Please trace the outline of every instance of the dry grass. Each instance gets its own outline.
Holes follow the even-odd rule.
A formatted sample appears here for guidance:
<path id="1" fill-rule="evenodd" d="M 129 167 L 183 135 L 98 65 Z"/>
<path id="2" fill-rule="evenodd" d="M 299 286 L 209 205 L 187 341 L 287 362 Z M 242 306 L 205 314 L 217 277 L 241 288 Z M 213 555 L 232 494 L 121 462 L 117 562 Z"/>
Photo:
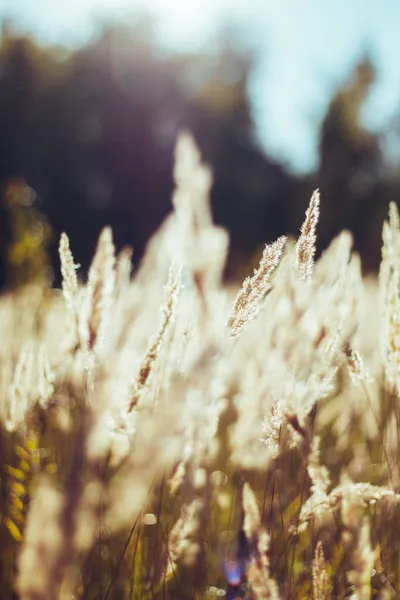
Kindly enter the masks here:
<path id="1" fill-rule="evenodd" d="M 188 600 L 213 597 L 291 599 L 396 598 L 400 595 L 399 456 L 400 325 L 400 227 L 396 205 L 390 206 L 390 220 L 384 225 L 382 266 L 379 282 L 362 279 L 359 258 L 352 252 L 350 234 L 342 233 L 315 265 L 314 260 L 320 194 L 313 194 L 297 244 L 283 237 L 266 247 L 254 275 L 246 279 L 236 297 L 221 284 L 228 242 L 226 232 L 213 225 L 208 199 L 211 176 L 189 134 L 182 134 L 176 148 L 174 212 L 149 244 L 147 255 L 132 279 L 129 248 L 116 257 L 110 229 L 102 231 L 87 283 L 80 281 L 66 234 L 61 237 L 60 250 L 63 291 L 31 287 L 0 298 L 0 416 L 1 476 L 0 597 L 30 600 L 131 598 Z"/>

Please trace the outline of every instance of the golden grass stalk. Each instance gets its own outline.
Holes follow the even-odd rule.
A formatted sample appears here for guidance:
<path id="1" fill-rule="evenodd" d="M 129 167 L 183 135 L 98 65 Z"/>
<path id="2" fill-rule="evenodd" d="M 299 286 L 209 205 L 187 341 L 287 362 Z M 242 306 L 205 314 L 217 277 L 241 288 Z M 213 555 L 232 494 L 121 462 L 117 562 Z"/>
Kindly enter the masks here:
<path id="1" fill-rule="evenodd" d="M 349 344 L 345 348 L 345 353 L 347 360 L 348 373 L 353 384 L 358 385 L 364 382 L 368 383 L 373 381 L 365 366 L 364 360 L 360 352 L 351 348 Z"/>
<path id="2" fill-rule="evenodd" d="M 139 403 L 150 382 L 156 364 L 162 352 L 169 329 L 174 319 L 177 308 L 178 299 L 181 283 L 180 274 L 180 270 L 171 265 L 164 295 L 164 302 L 161 309 L 161 318 L 158 331 L 149 346 L 142 361 L 139 371 L 133 384 L 130 394 L 129 411 L 132 411 L 135 406 Z"/>
<path id="3" fill-rule="evenodd" d="M 328 587 L 329 581 L 327 570 L 328 565 L 325 560 L 322 543 L 320 540 L 316 546 L 312 569 L 313 595 L 313 600 L 327 600 L 329 593 Z"/>
<path id="4" fill-rule="evenodd" d="M 176 186 L 172 199 L 174 207 L 180 219 L 184 219 L 191 232 L 196 232 L 203 228 L 208 227 L 212 225 L 212 219 L 209 198 L 209 193 L 212 181 L 211 171 L 208 166 L 202 163 L 200 152 L 192 135 L 186 131 L 182 131 L 178 137 L 175 148 L 174 179 Z"/>
<path id="5" fill-rule="evenodd" d="M 184 558 L 186 552 L 190 546 L 194 536 L 199 528 L 201 511 L 202 511 L 204 504 L 203 500 L 196 498 L 189 504 L 183 506 L 180 517 L 171 530 L 168 538 L 167 559 L 168 562 L 166 567 L 165 576 L 168 579 L 176 568 L 176 564 L 179 559 Z"/>
<path id="6" fill-rule="evenodd" d="M 197 290 L 203 314 L 212 312 L 215 305 L 215 298 L 211 298 L 210 294 L 220 286 L 228 248 L 228 236 L 225 230 L 213 224 L 210 202 L 210 191 L 212 183 L 212 176 L 210 168 L 201 161 L 201 156 L 194 139 L 188 132 L 182 132 L 178 137 L 175 149 L 174 177 L 175 185 L 172 201 L 174 208 L 174 220 L 175 230 L 171 244 L 173 251 L 179 258 L 179 262 L 188 272 Z M 202 326 L 206 325 L 208 320 L 204 317 Z"/>
<path id="7" fill-rule="evenodd" d="M 311 488 L 312 494 L 316 497 L 324 497 L 331 483 L 327 468 L 320 463 L 320 440 L 319 436 L 314 436 L 311 445 L 311 452 L 309 456 L 307 470 L 312 483 Z"/>
<path id="8" fill-rule="evenodd" d="M 61 265 L 62 281 L 62 286 L 65 299 L 66 299 L 67 305 L 71 307 L 78 288 L 78 284 L 76 272 L 76 267 L 70 247 L 69 239 L 66 233 L 62 233 L 59 245 L 59 252 Z"/>
<path id="9" fill-rule="evenodd" d="M 88 282 L 88 290 L 89 302 L 87 322 L 88 336 L 88 346 L 89 350 L 97 350 L 101 349 L 105 341 L 112 307 L 115 284 L 115 251 L 112 239 L 111 229 L 107 227 L 103 229 L 100 235 L 95 255 L 89 271 Z"/>
<path id="10" fill-rule="evenodd" d="M 397 205 L 391 201 L 389 209 L 389 222 L 384 222 L 382 236 L 383 243 L 382 248 L 382 257 L 379 274 L 379 294 L 381 317 L 380 335 L 382 358 L 386 379 L 385 383 L 388 390 L 399 394 L 400 388 L 400 338 L 399 334 L 400 328 L 400 222 Z"/>
<path id="11" fill-rule="evenodd" d="M 312 195 L 306 214 L 305 220 L 301 228 L 301 234 L 296 245 L 296 260 L 295 265 L 297 274 L 301 279 L 306 280 L 310 279 L 312 276 L 314 264 L 314 259 L 316 248 L 316 228 L 318 221 L 319 215 L 320 197 L 319 190 L 315 190 Z"/>
<path id="12" fill-rule="evenodd" d="M 256 498 L 250 484 L 245 483 L 243 487 L 243 504 L 244 516 L 243 529 L 247 539 L 251 543 L 257 540 L 257 538 L 260 532 L 261 524 L 261 520 L 258 506 Z"/>
<path id="13" fill-rule="evenodd" d="M 324 493 L 316 495 L 312 494 L 303 505 L 300 512 L 298 531 L 304 531 L 311 520 L 314 527 L 318 528 L 327 519 L 333 517 L 338 509 L 341 509 L 343 501 L 350 495 L 354 501 L 360 506 L 366 508 L 373 504 L 380 502 L 384 502 L 389 505 L 398 505 L 400 501 L 400 495 L 387 487 L 374 485 L 362 482 L 356 483 L 346 480 L 331 490 L 329 494 Z"/>
<path id="14" fill-rule="evenodd" d="M 272 458 L 277 458 L 280 449 L 279 447 L 282 427 L 284 420 L 284 416 L 282 403 L 279 401 L 275 401 L 270 410 L 265 413 L 262 427 L 263 435 L 260 439 L 271 452 Z"/>
<path id="15" fill-rule="evenodd" d="M 279 264 L 287 238 L 282 236 L 273 243 L 265 246 L 258 268 L 254 270 L 253 276 L 245 279 L 234 303 L 227 325 L 228 331 L 233 338 L 242 332 L 243 327 L 255 317 L 259 311 L 260 303 L 267 293 L 271 288 L 271 278 L 273 273 Z"/>

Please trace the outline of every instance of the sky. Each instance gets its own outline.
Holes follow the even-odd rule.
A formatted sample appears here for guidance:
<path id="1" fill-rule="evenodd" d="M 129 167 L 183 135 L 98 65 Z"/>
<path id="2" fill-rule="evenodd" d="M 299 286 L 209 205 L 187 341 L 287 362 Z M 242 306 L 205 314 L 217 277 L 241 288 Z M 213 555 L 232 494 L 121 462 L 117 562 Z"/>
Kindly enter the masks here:
<path id="1" fill-rule="evenodd" d="M 230 22 L 240 33 L 244 44 L 257 50 L 257 62 L 250 81 L 249 91 L 258 139 L 264 148 L 296 173 L 305 173 L 317 167 L 318 127 L 332 94 L 347 77 L 355 63 L 366 50 L 372 54 L 378 70 L 378 78 L 365 109 L 364 119 L 367 127 L 374 131 L 386 130 L 391 119 L 400 109 L 400 0 L 0 0 L 0 18 L 4 16 L 12 17 L 20 28 L 31 31 L 46 43 L 60 42 L 71 47 L 81 44 L 94 35 L 100 20 L 105 17 L 130 19 L 129 17 L 146 11 L 156 18 L 157 39 L 169 50 L 180 51 L 200 49 L 208 44 L 223 23 Z"/>

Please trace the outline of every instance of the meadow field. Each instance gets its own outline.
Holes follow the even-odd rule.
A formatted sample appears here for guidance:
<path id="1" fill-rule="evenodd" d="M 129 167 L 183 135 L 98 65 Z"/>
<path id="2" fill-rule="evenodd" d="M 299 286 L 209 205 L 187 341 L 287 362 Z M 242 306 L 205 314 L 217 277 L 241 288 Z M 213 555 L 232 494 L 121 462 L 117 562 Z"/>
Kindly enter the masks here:
<path id="1" fill-rule="evenodd" d="M 396 203 L 391 203 L 384 227 L 380 278 L 364 277 L 348 231 L 342 232 L 316 262 L 319 212 L 325 210 L 318 191 L 314 191 L 297 240 L 283 236 L 265 246 L 258 266 L 236 290 L 222 282 L 229 241 L 227 232 L 213 223 L 209 199 L 212 177 L 189 133 L 181 133 L 175 151 L 173 212 L 150 241 L 144 260 L 136 268 L 130 247 L 116 253 L 110 227 L 101 232 L 86 282 L 82 278 L 66 232 L 59 240 L 62 290 L 32 284 L 0 296 L 0 598 L 29 600 L 84 599 L 196 600 L 212 598 L 305 600 L 398 598 L 400 593 L 400 481 L 399 477 L 400 361 L 400 221 Z"/>

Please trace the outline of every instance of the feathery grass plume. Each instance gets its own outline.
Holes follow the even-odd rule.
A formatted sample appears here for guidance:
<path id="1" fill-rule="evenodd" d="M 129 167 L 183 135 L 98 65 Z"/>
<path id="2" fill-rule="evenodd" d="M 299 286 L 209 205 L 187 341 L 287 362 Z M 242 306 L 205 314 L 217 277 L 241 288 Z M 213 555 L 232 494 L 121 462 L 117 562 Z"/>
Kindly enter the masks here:
<path id="1" fill-rule="evenodd" d="M 313 279 L 306 283 L 299 279 L 291 268 L 281 272 L 268 299 L 268 315 L 260 315 L 261 324 L 249 324 L 249 336 L 241 336 L 239 344 L 230 355 L 230 362 L 234 361 L 238 371 L 237 392 L 233 401 L 239 417 L 231 430 L 231 444 L 235 463 L 248 467 L 250 459 L 255 467 L 259 467 L 262 460 L 266 464 L 268 449 L 261 450 L 259 444 L 262 420 L 272 407 L 272 403 L 276 398 L 282 402 L 284 415 L 295 415 L 301 427 L 305 425 L 308 416 L 315 405 L 334 390 L 338 368 L 344 362 L 343 345 L 354 333 L 355 304 L 359 293 L 358 286 L 354 285 L 358 278 L 357 261 L 349 264 L 350 240 L 349 236 L 341 236 L 323 256 L 324 269 L 317 263 Z M 253 357 L 250 364 L 247 356 Z"/>
<path id="2" fill-rule="evenodd" d="M 393 489 L 400 489 L 400 474 L 398 469 L 393 467 L 398 464 L 400 455 L 400 442 L 398 432 L 398 417 L 395 411 L 393 412 L 388 419 L 385 430 L 385 440 L 388 459 L 388 468 L 391 470 Z"/>
<path id="3" fill-rule="evenodd" d="M 398 209 L 396 204 L 391 201 L 389 208 L 389 222 L 384 221 L 382 231 L 382 252 L 379 276 L 381 302 L 384 306 L 386 299 L 387 289 L 391 271 L 395 266 L 399 267 L 400 257 L 400 229 Z"/>
<path id="4" fill-rule="evenodd" d="M 265 246 L 258 268 L 254 270 L 253 276 L 245 279 L 234 303 L 227 325 L 228 331 L 232 337 L 237 336 L 242 330 L 245 324 L 252 320 L 256 316 L 259 311 L 260 304 L 265 295 L 271 288 L 271 278 L 273 273 L 279 264 L 285 244 L 287 240 L 286 236 L 281 236 L 273 243 Z"/>
<path id="5" fill-rule="evenodd" d="M 371 579 L 374 562 L 374 553 L 371 547 L 370 534 L 370 526 L 368 518 L 362 515 L 362 509 L 349 488 L 343 497 L 341 505 L 341 515 L 344 528 L 342 535 L 343 541 L 350 555 L 351 569 L 348 573 L 348 580 L 353 586 L 353 592 L 351 597 L 355 600 L 369 600 L 371 596 Z"/>
<path id="6" fill-rule="evenodd" d="M 270 450 L 273 458 L 277 458 L 279 454 L 279 446 L 282 426 L 284 422 L 284 416 L 282 402 L 279 400 L 274 402 L 270 410 L 265 414 L 262 427 L 263 435 L 260 439 Z"/>
<path id="7" fill-rule="evenodd" d="M 344 350 L 347 360 L 348 372 L 351 380 L 354 385 L 358 385 L 363 382 L 369 383 L 373 381 L 368 372 L 365 366 L 363 358 L 359 351 L 355 350 L 351 348 L 350 344 L 346 344 Z"/>
<path id="8" fill-rule="evenodd" d="M 382 236 L 383 241 L 382 250 L 382 257 L 379 274 L 379 293 L 381 317 L 381 324 L 380 333 L 382 358 L 386 379 L 385 383 L 390 392 L 400 393 L 400 338 L 399 334 L 400 326 L 400 223 L 397 205 L 391 201 L 389 211 L 389 223 L 384 221 Z"/>
<path id="9" fill-rule="evenodd" d="M 164 576 L 166 579 L 170 578 L 176 568 L 177 561 L 182 558 L 184 561 L 186 552 L 190 546 L 194 536 L 198 530 L 200 522 L 200 517 L 204 504 L 203 500 L 196 498 L 188 505 L 183 505 L 180 517 L 171 530 L 168 539 L 168 543 L 165 558 Z"/>
<path id="10" fill-rule="evenodd" d="M 346 266 L 342 269 L 342 265 L 327 259 L 330 255 L 336 258 L 336 253 L 329 250 L 323 258 L 325 269 L 321 269 L 318 262 L 313 279 L 306 284 L 296 276 L 293 270 L 289 269 L 282 273 L 269 298 L 269 314 L 274 316 L 265 321 L 263 333 L 270 341 L 268 350 L 264 349 L 264 356 L 268 354 L 268 363 L 264 369 L 268 368 L 268 386 L 273 392 L 273 397 L 283 399 L 285 413 L 296 415 L 301 427 L 317 402 L 324 398 L 333 390 L 337 371 L 344 359 L 342 351 L 343 344 L 354 334 L 354 305 L 358 291 L 353 284 L 356 274 L 353 263 L 348 264 L 348 253 L 346 253 Z"/>
<path id="11" fill-rule="evenodd" d="M 353 500 L 364 507 L 366 507 L 377 502 L 385 500 L 394 504 L 400 504 L 400 494 L 383 486 L 372 485 L 372 484 L 363 482 L 355 483 L 343 476 L 340 484 L 330 492 L 330 501 L 332 506 L 339 505 L 344 497 L 351 496 Z"/>
<path id="12" fill-rule="evenodd" d="M 400 271 L 396 264 L 391 270 L 388 282 L 388 287 L 385 308 L 385 322 L 382 328 L 382 347 L 384 358 L 383 362 L 386 379 L 385 383 L 388 389 L 392 392 L 400 393 L 400 337 L 399 333 L 400 329 Z"/>
<path id="13" fill-rule="evenodd" d="M 96 351 L 101 349 L 106 338 L 110 318 L 115 286 L 115 251 L 112 239 L 112 233 L 110 227 L 105 227 L 100 234 L 95 255 L 89 271 L 88 282 L 88 308 L 87 329 L 88 349 Z"/>
<path id="14" fill-rule="evenodd" d="M 303 505 L 300 511 L 298 532 L 305 530 L 310 519 L 314 519 L 316 523 L 330 517 L 331 511 L 331 500 L 328 492 L 331 482 L 327 468 L 320 463 L 320 440 L 319 436 L 314 436 L 311 445 L 311 450 L 308 458 L 307 471 L 311 481 L 311 495 Z"/>
<path id="15" fill-rule="evenodd" d="M 201 162 L 201 156 L 193 137 L 189 133 L 184 131 L 178 137 L 175 149 L 175 157 L 174 174 L 175 188 L 172 199 L 174 210 L 175 231 L 173 235 L 173 252 L 178 254 L 179 261 L 188 271 L 197 290 L 203 313 L 212 313 L 214 306 L 214 299 L 210 299 L 210 294 L 219 288 L 226 259 L 228 244 L 228 235 L 224 229 L 213 224 L 210 202 L 210 192 L 212 181 L 212 175 L 209 167 Z M 205 319 L 203 326 L 209 322 Z"/>
<path id="16" fill-rule="evenodd" d="M 393 201 L 389 203 L 389 219 L 392 229 L 400 233 L 400 219 L 397 204 Z M 397 238 L 397 243 L 400 243 L 400 237 Z"/>
<path id="17" fill-rule="evenodd" d="M 302 279 L 307 280 L 311 278 L 313 271 L 314 261 L 314 257 L 316 249 L 315 245 L 316 239 L 316 228 L 318 221 L 319 215 L 320 197 L 319 190 L 315 190 L 312 195 L 306 214 L 305 220 L 301 228 L 301 234 L 296 245 L 296 259 L 295 266 L 298 276 Z"/>
<path id="18" fill-rule="evenodd" d="M 311 445 L 311 452 L 308 458 L 308 463 L 307 470 L 312 483 L 311 488 L 312 495 L 315 497 L 326 497 L 327 491 L 331 483 L 327 468 L 320 463 L 320 440 L 319 436 L 314 436 Z"/>
<path id="19" fill-rule="evenodd" d="M 384 221 L 382 232 L 382 256 L 381 269 L 386 277 L 391 268 L 400 263 L 400 219 L 397 204 L 393 202 L 390 202 L 389 207 L 389 221 Z"/>
<path id="20" fill-rule="evenodd" d="M 253 491 L 248 483 L 246 482 L 243 487 L 243 506 L 244 516 L 243 529 L 249 544 L 253 547 L 256 545 L 261 526 L 261 520 L 257 501 Z"/>
<path id="21" fill-rule="evenodd" d="M 312 568 L 313 586 L 313 600 L 327 600 L 329 596 L 329 590 L 328 588 L 329 582 L 327 570 L 328 565 L 325 560 L 322 543 L 320 540 L 316 547 Z"/>
<path id="22" fill-rule="evenodd" d="M 384 501 L 393 505 L 398 505 L 400 502 L 400 495 L 392 490 L 382 486 L 378 486 L 367 483 L 355 483 L 350 480 L 345 480 L 326 495 L 321 494 L 317 497 L 311 496 L 303 505 L 300 512 L 298 532 L 304 531 L 308 526 L 309 522 L 312 521 L 314 527 L 321 525 L 325 520 L 334 515 L 333 511 L 340 509 L 343 499 L 350 495 L 357 504 L 365 508 L 378 502 Z"/>
<path id="23" fill-rule="evenodd" d="M 212 226 L 212 219 L 209 198 L 209 194 L 212 182 L 211 172 L 208 166 L 202 163 L 200 152 L 192 135 L 187 131 L 182 131 L 178 136 L 175 148 L 174 179 L 176 186 L 172 199 L 174 207 L 179 217 L 184 219 L 192 232 L 196 232 L 202 228 Z"/>
<path id="24" fill-rule="evenodd" d="M 161 355 L 166 338 L 170 327 L 174 321 L 181 284 L 181 270 L 171 265 L 164 295 L 164 302 L 161 309 L 161 319 L 157 333 L 147 350 L 136 378 L 132 386 L 130 394 L 129 411 L 133 410 L 135 406 L 139 403 L 150 382 L 156 363 Z"/>
<path id="25" fill-rule="evenodd" d="M 45 409 L 54 391 L 54 374 L 51 368 L 43 346 L 43 344 L 36 346 L 34 340 L 30 340 L 23 348 L 16 366 L 12 383 L 9 392 L 9 399 L 7 428 L 11 431 L 15 429 L 24 422 L 27 412 L 37 403 Z"/>
<path id="26" fill-rule="evenodd" d="M 185 478 L 187 470 L 187 460 L 183 459 L 183 460 L 179 462 L 174 471 L 168 482 L 169 487 L 171 495 L 174 496 L 178 490 L 181 486 Z"/>
<path id="27" fill-rule="evenodd" d="M 61 265 L 62 281 L 62 285 L 64 296 L 69 307 L 72 307 L 75 296 L 78 288 L 78 284 L 76 272 L 77 267 L 74 262 L 73 256 L 70 247 L 69 239 L 66 233 L 62 233 L 60 238 L 59 251 Z"/>
<path id="28" fill-rule="evenodd" d="M 261 600 L 265 599 L 278 600 L 280 598 L 277 584 L 270 574 L 270 568 L 268 556 L 268 552 L 270 547 L 270 536 L 261 528 L 261 519 L 256 498 L 253 491 L 248 483 L 245 483 L 243 487 L 243 506 L 244 516 L 243 529 L 250 548 L 250 563 L 248 567 L 247 577 L 253 593 L 255 600 Z"/>

